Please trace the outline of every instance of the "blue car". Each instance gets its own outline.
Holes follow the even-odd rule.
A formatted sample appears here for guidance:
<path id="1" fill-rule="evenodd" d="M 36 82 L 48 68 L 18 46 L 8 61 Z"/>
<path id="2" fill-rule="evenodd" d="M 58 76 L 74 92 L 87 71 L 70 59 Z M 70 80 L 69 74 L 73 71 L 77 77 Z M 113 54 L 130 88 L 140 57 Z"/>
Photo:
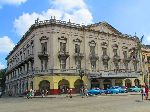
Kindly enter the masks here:
<path id="1" fill-rule="evenodd" d="M 142 89 L 136 86 L 133 86 L 129 88 L 128 91 L 131 92 L 140 92 L 141 90 Z"/>
<path id="2" fill-rule="evenodd" d="M 110 87 L 110 88 L 106 90 L 106 94 L 117 94 L 121 92 L 118 87 L 120 86 L 114 86 Z"/>
<path id="3" fill-rule="evenodd" d="M 104 90 L 97 88 L 96 89 L 92 89 L 88 90 L 88 94 L 91 95 L 99 95 L 106 92 L 104 91 L 106 90 Z"/>

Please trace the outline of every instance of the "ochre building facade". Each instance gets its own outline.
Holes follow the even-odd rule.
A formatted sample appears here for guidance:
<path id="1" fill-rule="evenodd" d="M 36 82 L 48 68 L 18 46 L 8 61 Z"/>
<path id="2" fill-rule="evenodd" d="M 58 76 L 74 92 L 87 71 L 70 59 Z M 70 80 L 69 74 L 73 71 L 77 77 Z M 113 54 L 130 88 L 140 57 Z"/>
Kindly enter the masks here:
<path id="1" fill-rule="evenodd" d="M 6 91 L 10 92 L 14 95 L 21 94 L 27 90 L 32 89 L 39 91 L 46 89 L 48 90 L 50 94 L 58 94 L 62 92 L 62 89 L 65 90 L 68 88 L 72 88 L 74 93 L 79 92 L 82 85 L 85 85 L 89 88 L 97 87 L 105 89 L 110 86 L 117 85 L 121 86 L 122 85 L 129 87 L 135 85 L 139 86 L 142 82 L 141 74 L 142 68 L 141 69 L 142 64 L 140 60 L 141 60 L 142 56 L 140 55 L 138 45 L 139 41 L 137 37 L 123 34 L 114 28 L 106 22 L 102 22 L 85 26 L 86 25 L 81 25 L 54 19 L 40 21 L 37 19 L 33 25 L 29 29 L 10 53 L 7 57 L 7 64 Z"/>

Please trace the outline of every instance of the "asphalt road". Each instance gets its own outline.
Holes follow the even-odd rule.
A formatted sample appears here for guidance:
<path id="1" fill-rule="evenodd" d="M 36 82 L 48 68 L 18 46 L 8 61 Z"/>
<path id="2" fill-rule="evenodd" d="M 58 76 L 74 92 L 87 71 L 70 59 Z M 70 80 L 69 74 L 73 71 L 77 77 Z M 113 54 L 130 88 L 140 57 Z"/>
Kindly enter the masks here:
<path id="1" fill-rule="evenodd" d="M 141 96 L 139 95 L 128 95 L 126 96 L 97 96 L 85 98 L 81 98 L 80 96 L 71 98 L 63 98 L 65 97 L 59 98 L 38 98 L 26 99 L 22 97 L 20 98 L 0 98 L 0 112 L 150 112 L 150 101 L 148 100 L 141 101 Z"/>

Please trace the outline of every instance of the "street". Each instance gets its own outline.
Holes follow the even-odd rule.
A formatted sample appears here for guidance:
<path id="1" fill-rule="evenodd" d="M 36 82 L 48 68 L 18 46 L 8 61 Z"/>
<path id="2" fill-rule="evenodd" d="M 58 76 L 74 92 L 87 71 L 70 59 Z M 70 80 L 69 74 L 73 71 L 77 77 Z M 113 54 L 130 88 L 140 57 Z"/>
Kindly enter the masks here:
<path id="1" fill-rule="evenodd" d="M 10 98 L 10 97 L 0 99 L 0 112 L 150 112 L 150 101 L 148 100 L 141 101 L 141 96 L 139 95 L 120 95 L 122 96 L 116 95 L 112 95 L 114 96 L 109 95 L 107 96 L 97 96 L 85 98 L 82 98 L 79 96 L 71 98 L 61 97 L 63 98 L 36 98 L 28 99 L 21 97 L 16 98 L 14 97 Z"/>

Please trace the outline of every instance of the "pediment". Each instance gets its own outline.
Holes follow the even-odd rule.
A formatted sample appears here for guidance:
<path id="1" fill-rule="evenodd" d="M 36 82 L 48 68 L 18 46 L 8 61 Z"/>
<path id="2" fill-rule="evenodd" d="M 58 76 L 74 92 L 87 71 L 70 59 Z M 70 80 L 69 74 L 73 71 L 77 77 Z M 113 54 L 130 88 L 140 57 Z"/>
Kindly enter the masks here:
<path id="1" fill-rule="evenodd" d="M 102 22 L 94 24 L 88 26 L 89 28 L 97 31 L 104 32 L 112 34 L 121 34 L 121 32 L 120 32 L 116 29 L 106 22 Z"/>

